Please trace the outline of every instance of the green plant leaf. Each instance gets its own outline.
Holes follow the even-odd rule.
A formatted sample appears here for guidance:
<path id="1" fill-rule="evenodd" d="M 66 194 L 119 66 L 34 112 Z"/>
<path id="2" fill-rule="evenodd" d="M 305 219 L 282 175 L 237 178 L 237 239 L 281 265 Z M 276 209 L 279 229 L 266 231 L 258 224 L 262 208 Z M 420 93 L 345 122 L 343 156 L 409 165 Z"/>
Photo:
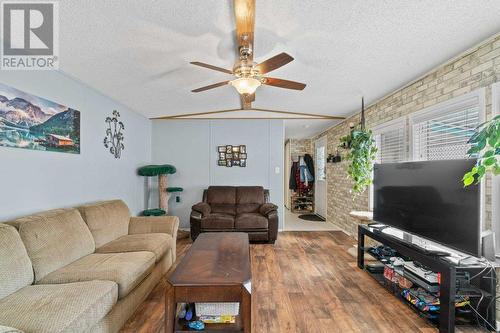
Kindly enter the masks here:
<path id="1" fill-rule="evenodd" d="M 470 185 L 474 182 L 474 178 L 473 176 L 469 176 L 469 177 L 463 179 L 464 188 L 465 187 Z"/>
<path id="2" fill-rule="evenodd" d="M 485 160 L 484 159 L 484 164 L 486 167 L 491 166 L 496 163 L 496 158 L 494 157 L 490 157 Z"/>

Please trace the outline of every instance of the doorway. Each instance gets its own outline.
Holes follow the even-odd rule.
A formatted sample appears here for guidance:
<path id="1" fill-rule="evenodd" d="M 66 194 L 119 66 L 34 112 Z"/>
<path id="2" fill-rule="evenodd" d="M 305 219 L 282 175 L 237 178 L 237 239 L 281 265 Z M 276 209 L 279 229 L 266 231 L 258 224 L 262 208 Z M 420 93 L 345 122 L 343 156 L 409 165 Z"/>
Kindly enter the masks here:
<path id="1" fill-rule="evenodd" d="M 327 140 L 326 136 L 324 136 L 315 141 L 315 155 L 316 159 L 315 168 L 316 179 L 315 184 L 314 198 L 315 202 L 315 213 L 320 216 L 326 219 L 327 215 L 327 189 L 326 168 L 326 164 Z"/>

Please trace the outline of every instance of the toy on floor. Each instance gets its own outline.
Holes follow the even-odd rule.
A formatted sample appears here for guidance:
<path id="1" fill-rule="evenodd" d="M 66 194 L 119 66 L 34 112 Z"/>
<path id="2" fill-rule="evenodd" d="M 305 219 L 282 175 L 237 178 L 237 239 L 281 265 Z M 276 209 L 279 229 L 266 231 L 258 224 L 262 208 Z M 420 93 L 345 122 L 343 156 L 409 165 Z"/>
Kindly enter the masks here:
<path id="1" fill-rule="evenodd" d="M 188 327 L 195 330 L 203 330 L 205 327 L 204 323 L 201 321 L 193 321 L 188 323 Z"/>

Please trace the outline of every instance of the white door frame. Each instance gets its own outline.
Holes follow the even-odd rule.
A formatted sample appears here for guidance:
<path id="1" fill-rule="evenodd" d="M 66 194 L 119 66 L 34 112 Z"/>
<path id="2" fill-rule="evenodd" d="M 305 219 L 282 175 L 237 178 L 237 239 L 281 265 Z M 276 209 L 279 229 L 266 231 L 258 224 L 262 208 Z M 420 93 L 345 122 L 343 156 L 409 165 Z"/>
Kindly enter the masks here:
<path id="1" fill-rule="evenodd" d="M 315 213 L 317 214 L 317 190 L 319 181 L 317 177 L 318 177 L 317 166 L 318 168 L 317 158 L 317 154 L 316 147 L 318 143 L 324 144 L 325 150 L 325 179 L 320 181 L 325 182 L 324 187 L 324 217 L 327 221 L 328 211 L 328 202 L 327 198 L 328 194 L 328 188 L 327 177 L 326 172 L 327 172 L 326 168 L 327 164 L 326 161 L 328 148 L 327 145 L 328 144 L 326 135 L 325 135 L 315 140 L 314 145 L 314 151 L 315 171 L 314 192 Z"/>

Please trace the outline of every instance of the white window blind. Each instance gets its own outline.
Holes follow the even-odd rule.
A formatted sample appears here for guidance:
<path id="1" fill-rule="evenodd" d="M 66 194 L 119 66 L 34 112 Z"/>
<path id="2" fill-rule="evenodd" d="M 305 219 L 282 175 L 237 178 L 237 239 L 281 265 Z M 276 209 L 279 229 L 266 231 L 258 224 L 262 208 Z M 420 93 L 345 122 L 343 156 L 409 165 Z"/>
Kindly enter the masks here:
<path id="1" fill-rule="evenodd" d="M 378 149 L 375 163 L 392 163 L 401 162 L 406 160 L 406 133 L 405 129 L 406 125 L 406 120 L 402 118 L 386 124 L 382 127 L 377 127 L 373 130 L 375 142 Z"/>
<path id="2" fill-rule="evenodd" d="M 436 160 L 459 159 L 468 158 L 467 152 L 471 145 L 467 143 L 471 136 L 475 133 L 475 129 L 481 122 L 480 112 L 482 107 L 478 94 L 469 95 L 456 100 L 429 109 L 415 115 L 410 118 L 410 123 L 412 134 L 412 151 L 414 160 Z"/>

